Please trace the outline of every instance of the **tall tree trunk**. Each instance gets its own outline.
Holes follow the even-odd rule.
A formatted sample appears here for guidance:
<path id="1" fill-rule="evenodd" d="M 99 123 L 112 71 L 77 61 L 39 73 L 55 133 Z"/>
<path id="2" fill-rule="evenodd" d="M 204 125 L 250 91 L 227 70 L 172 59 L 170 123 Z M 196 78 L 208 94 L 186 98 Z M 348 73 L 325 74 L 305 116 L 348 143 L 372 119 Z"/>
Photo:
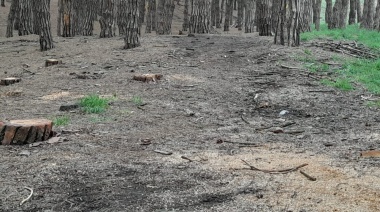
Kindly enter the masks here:
<path id="1" fill-rule="evenodd" d="M 84 0 L 84 7 L 83 16 L 81 20 L 80 19 L 81 25 L 81 29 L 80 33 L 84 36 L 91 36 L 93 35 L 94 23 L 94 18 L 93 18 L 96 14 L 96 0 Z"/>
<path id="2" fill-rule="evenodd" d="M 326 0 L 326 4 L 325 17 L 325 22 L 330 26 L 332 19 L 333 13 L 333 9 L 332 0 Z"/>
<path id="3" fill-rule="evenodd" d="M 40 4 L 36 4 L 37 17 L 39 21 L 40 37 L 40 49 L 41 51 L 45 51 L 54 48 L 53 39 L 52 40 L 50 21 L 50 0 L 40 0 Z"/>
<path id="4" fill-rule="evenodd" d="M 357 15 L 356 8 L 357 10 L 356 0 L 350 0 L 350 5 L 349 20 L 349 25 L 355 24 L 356 22 L 356 13 Z"/>
<path id="5" fill-rule="evenodd" d="M 374 3 L 375 3 L 374 0 L 365 0 L 364 2 L 363 11 L 363 15 L 361 23 L 361 27 L 364 28 L 369 29 L 373 29 L 374 21 L 375 6 Z"/>
<path id="6" fill-rule="evenodd" d="M 313 23 L 315 24 L 315 28 L 318 32 L 320 29 L 321 14 L 321 10 L 322 0 L 314 0 L 313 13 Z"/>
<path id="7" fill-rule="evenodd" d="M 226 9 L 226 0 L 221 0 L 220 15 L 220 24 L 222 24 L 224 19 L 224 15 L 226 10 L 225 7 Z"/>
<path id="8" fill-rule="evenodd" d="M 361 23 L 362 19 L 363 13 L 362 13 L 361 0 L 356 0 L 356 4 L 357 18 L 357 22 L 360 23 Z"/>
<path id="9" fill-rule="evenodd" d="M 279 36 L 280 43 L 281 45 L 285 45 L 285 35 L 286 37 L 285 30 L 285 24 L 287 21 L 287 1 L 285 0 L 280 0 L 278 1 L 273 3 L 273 7 L 278 9 L 275 10 L 278 11 L 278 15 L 277 17 L 276 24 L 277 24 L 275 28 L 274 43 L 277 44 L 278 42 L 278 38 Z"/>
<path id="10" fill-rule="evenodd" d="M 380 0 L 378 0 L 377 3 L 376 11 L 374 19 L 374 27 L 372 27 L 376 30 L 380 31 Z"/>
<path id="11" fill-rule="evenodd" d="M 272 4 L 271 0 L 257 0 L 256 11 L 256 15 L 257 19 L 256 20 L 257 26 L 259 33 L 260 36 L 271 36 L 272 34 L 271 30 L 272 30 L 271 14 Z"/>
<path id="12" fill-rule="evenodd" d="M 145 10 L 146 6 L 145 8 L 146 4 L 146 1 L 144 0 L 140 0 L 139 3 L 139 26 L 141 29 L 141 25 L 144 23 L 146 8 Z"/>
<path id="13" fill-rule="evenodd" d="M 189 0 L 185 0 L 184 11 L 184 21 L 182 26 L 182 30 L 185 31 L 187 31 L 189 27 Z"/>
<path id="14" fill-rule="evenodd" d="M 244 17 L 244 8 L 245 0 L 239 0 L 237 1 L 238 7 L 238 13 L 237 26 L 235 26 L 239 29 L 237 30 L 242 30 L 243 23 Z"/>
<path id="15" fill-rule="evenodd" d="M 220 15 L 221 11 L 220 4 L 220 0 L 215 0 L 215 22 L 216 28 L 221 28 Z"/>
<path id="16" fill-rule="evenodd" d="M 201 34 L 205 33 L 209 33 L 210 29 L 210 25 L 211 13 L 210 15 L 211 7 L 211 0 L 192 0 L 191 8 L 191 12 L 189 28 L 189 33 L 197 33 Z"/>
<path id="17" fill-rule="evenodd" d="M 233 0 L 226 0 L 225 13 L 224 32 L 225 31 L 229 31 L 229 27 L 232 19 L 231 11 L 233 11 Z"/>
<path id="18" fill-rule="evenodd" d="M 101 16 L 99 20 L 101 30 L 100 34 L 100 38 L 106 38 L 113 37 L 114 33 L 113 32 L 113 23 L 114 17 L 113 19 L 114 4 L 114 0 L 102 0 L 102 11 Z"/>
<path id="19" fill-rule="evenodd" d="M 120 0 L 122 1 L 126 1 L 126 7 L 121 7 L 120 10 L 122 10 L 123 18 L 127 20 L 127 24 L 125 34 L 124 42 L 125 44 L 124 49 L 129 49 L 134 48 L 140 46 L 139 35 L 139 23 L 141 19 L 139 17 L 139 5 L 138 0 Z"/>
<path id="20" fill-rule="evenodd" d="M 5 0 L 1 0 L 1 6 L 4 7 L 5 7 Z"/>
<path id="21" fill-rule="evenodd" d="M 148 0 L 147 12 L 146 25 L 146 33 L 151 33 L 152 30 L 155 30 L 155 27 L 154 27 L 156 23 L 155 17 L 156 15 L 156 0 Z"/>
<path id="22" fill-rule="evenodd" d="M 19 0 L 20 14 L 19 12 L 20 18 L 20 20 L 18 28 L 18 32 L 19 36 L 27 35 L 35 33 L 34 32 L 34 27 L 33 29 L 34 24 L 33 20 L 34 20 L 32 8 L 32 1 L 30 0 Z"/>
<path id="23" fill-rule="evenodd" d="M 174 14 L 175 4 L 174 0 L 158 0 L 157 15 L 158 22 L 157 23 L 157 28 L 156 33 L 160 35 L 166 34 L 170 34 L 171 32 L 171 27 L 173 15 Z"/>
<path id="24" fill-rule="evenodd" d="M 348 5 L 349 1 L 347 0 L 336 0 L 333 9 L 333 14 L 331 20 L 329 24 L 329 29 L 339 28 L 343 28 L 346 26 L 347 18 Z"/>
<path id="25" fill-rule="evenodd" d="M 11 3 L 10 10 L 8 15 L 7 26 L 6 37 L 13 37 L 13 28 L 14 30 L 15 19 L 17 14 L 18 2 L 19 4 L 18 0 L 13 0 Z"/>
<path id="26" fill-rule="evenodd" d="M 254 31 L 255 20 L 256 3 L 255 1 L 247 0 L 245 2 L 244 8 L 245 6 L 245 22 L 244 20 L 245 28 L 245 33 L 253 33 Z"/>

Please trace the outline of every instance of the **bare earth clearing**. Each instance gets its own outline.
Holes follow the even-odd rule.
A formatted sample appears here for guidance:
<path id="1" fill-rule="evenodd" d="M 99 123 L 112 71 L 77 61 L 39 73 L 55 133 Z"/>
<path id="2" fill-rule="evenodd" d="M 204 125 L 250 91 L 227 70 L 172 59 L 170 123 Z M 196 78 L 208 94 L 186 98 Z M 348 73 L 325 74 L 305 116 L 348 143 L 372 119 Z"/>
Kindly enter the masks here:
<path id="1" fill-rule="evenodd" d="M 1 120 L 40 118 L 51 118 L 63 115 L 70 116 L 70 125 L 54 129 L 67 139 L 64 143 L 46 144 L 35 147 L 23 146 L 0 146 L 0 211 L 380 211 L 380 158 L 360 158 L 360 152 L 380 148 L 379 110 L 367 107 L 363 98 L 370 95 L 359 87 L 355 92 L 344 92 L 319 84 L 320 76 L 306 72 L 297 60 L 306 47 L 290 48 L 271 44 L 273 39 L 258 37 L 256 33 L 248 35 L 237 32 L 227 34 L 184 36 L 165 36 L 145 35 L 141 38 L 142 46 L 132 50 L 122 50 L 123 42 L 122 38 L 100 39 L 96 37 L 55 38 L 56 49 L 42 53 L 38 51 L 39 45 L 36 36 L 0 38 L 1 71 L 0 77 L 20 77 L 23 81 L 9 86 L 0 86 Z M 117 96 L 104 114 L 96 115 L 58 111 L 61 105 L 77 102 L 79 98 L 89 94 L 97 94 L 107 97 Z M 297 171 L 284 174 L 272 174 L 248 169 L 243 160 L 260 169 L 288 169 L 307 163 L 301 170 L 318 179 L 312 182 Z M 134 74 L 159 73 L 165 77 L 157 83 L 144 83 L 132 80 Z M 311 49 L 318 59 L 329 60 L 333 54 L 319 49 Z M 60 59 L 65 64 L 44 68 L 44 61 L 50 58 Z M 7 8 L 1 8 L 1 35 L 4 36 Z M 147 105 L 138 107 L 130 100 L 139 96 Z M 31 193 L 23 187 L 33 188 L 34 192 L 31 198 L 20 206 L 20 202 Z M 172 155 L 161 155 L 153 150 L 172 151 Z M 151 139 L 151 145 L 141 145 L 142 139 Z M 300 67 L 300 69 L 285 69 L 281 65 Z M 274 133 L 277 127 L 282 127 L 284 133 Z M 279 117 L 281 110 L 289 110 L 288 114 Z M 28 150 L 31 155 L 19 154 Z M 182 155 L 192 160 L 182 159 Z"/>

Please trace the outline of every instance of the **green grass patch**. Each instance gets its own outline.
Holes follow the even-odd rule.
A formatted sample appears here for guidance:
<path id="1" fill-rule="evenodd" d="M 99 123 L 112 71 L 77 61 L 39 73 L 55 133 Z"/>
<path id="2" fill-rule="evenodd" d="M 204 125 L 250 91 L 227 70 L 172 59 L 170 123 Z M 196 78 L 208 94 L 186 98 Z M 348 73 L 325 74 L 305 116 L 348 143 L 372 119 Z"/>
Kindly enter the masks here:
<path id="1" fill-rule="evenodd" d="M 378 101 L 369 101 L 367 102 L 367 106 L 371 107 L 375 107 L 380 108 L 380 100 L 376 100 Z"/>
<path id="2" fill-rule="evenodd" d="M 55 117 L 53 120 L 53 125 L 56 126 L 64 126 L 68 125 L 70 120 L 68 116 L 61 116 L 59 117 Z"/>
<path id="3" fill-rule="evenodd" d="M 105 111 L 108 108 L 110 100 L 106 98 L 102 98 L 97 95 L 90 95 L 81 99 L 79 104 L 80 104 L 82 111 L 84 111 L 86 113 L 101 113 Z"/>
<path id="4" fill-rule="evenodd" d="M 349 25 L 343 29 L 332 29 L 330 30 L 326 24 L 322 24 L 319 31 L 315 30 L 311 32 L 301 33 L 301 41 L 308 41 L 316 39 L 324 39 L 345 40 L 349 40 L 356 41 L 359 43 L 363 44 L 368 47 L 375 50 L 380 50 L 380 32 L 372 30 L 368 30 L 360 28 L 359 25 Z"/>
<path id="5" fill-rule="evenodd" d="M 141 97 L 137 96 L 134 96 L 131 101 L 137 106 L 143 106 L 144 104 L 144 103 Z"/>
<path id="6" fill-rule="evenodd" d="M 325 79 L 321 80 L 321 82 L 322 84 L 330 86 L 335 87 L 341 90 L 346 91 L 354 90 L 354 88 L 350 82 L 349 79 L 343 78 L 339 78 L 334 81 L 329 80 Z"/>

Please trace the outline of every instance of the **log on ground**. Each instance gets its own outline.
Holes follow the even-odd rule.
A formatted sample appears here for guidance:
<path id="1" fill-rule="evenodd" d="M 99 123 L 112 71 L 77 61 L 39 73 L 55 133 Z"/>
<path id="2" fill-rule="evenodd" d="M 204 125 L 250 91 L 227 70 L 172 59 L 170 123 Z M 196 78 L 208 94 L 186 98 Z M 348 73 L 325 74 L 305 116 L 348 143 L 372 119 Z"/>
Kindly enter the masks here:
<path id="1" fill-rule="evenodd" d="M 52 135 L 52 128 L 53 124 L 52 121 L 44 119 L 29 119 L 27 120 L 13 120 L 6 122 L 0 122 L 0 144 L 5 145 L 18 145 L 34 143 L 35 142 L 48 140 Z"/>
<path id="2" fill-rule="evenodd" d="M 22 79 L 13 77 L 9 77 L 7 78 L 1 79 L 0 81 L 0 85 L 5 85 L 5 86 L 13 84 L 22 81 L 20 80 Z"/>

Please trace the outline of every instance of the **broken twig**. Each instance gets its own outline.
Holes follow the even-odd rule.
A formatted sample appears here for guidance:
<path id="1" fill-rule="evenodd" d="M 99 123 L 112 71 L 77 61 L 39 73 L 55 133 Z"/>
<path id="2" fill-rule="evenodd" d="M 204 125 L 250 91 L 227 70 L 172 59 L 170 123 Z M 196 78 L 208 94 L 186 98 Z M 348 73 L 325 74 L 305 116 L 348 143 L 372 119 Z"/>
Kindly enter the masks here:
<path id="1" fill-rule="evenodd" d="M 30 195 L 26 198 L 24 199 L 20 202 L 20 206 L 30 199 L 32 197 L 33 193 L 33 189 L 28 187 L 23 187 L 26 189 L 30 191 Z"/>
<path id="2" fill-rule="evenodd" d="M 252 124 L 244 118 L 242 114 L 241 116 L 241 119 L 246 123 L 249 125 Z"/>
<path id="3" fill-rule="evenodd" d="M 284 174 L 292 172 L 298 170 L 298 169 L 308 165 L 309 164 L 303 164 L 293 168 L 278 170 L 273 170 L 259 169 L 251 165 L 247 162 L 244 160 L 242 160 L 246 165 L 250 167 L 251 170 L 260 171 L 265 173 L 276 174 Z"/>
<path id="4" fill-rule="evenodd" d="M 154 152 L 165 155 L 171 155 L 172 153 L 173 152 L 168 152 L 160 150 L 153 150 Z"/>
<path id="5" fill-rule="evenodd" d="M 189 161 L 189 162 L 193 162 L 194 161 L 189 158 L 185 156 L 181 156 L 181 158 Z"/>
<path id="6" fill-rule="evenodd" d="M 317 179 L 316 178 L 309 175 L 301 170 L 300 169 L 300 173 L 310 180 L 312 181 L 316 181 Z"/>

